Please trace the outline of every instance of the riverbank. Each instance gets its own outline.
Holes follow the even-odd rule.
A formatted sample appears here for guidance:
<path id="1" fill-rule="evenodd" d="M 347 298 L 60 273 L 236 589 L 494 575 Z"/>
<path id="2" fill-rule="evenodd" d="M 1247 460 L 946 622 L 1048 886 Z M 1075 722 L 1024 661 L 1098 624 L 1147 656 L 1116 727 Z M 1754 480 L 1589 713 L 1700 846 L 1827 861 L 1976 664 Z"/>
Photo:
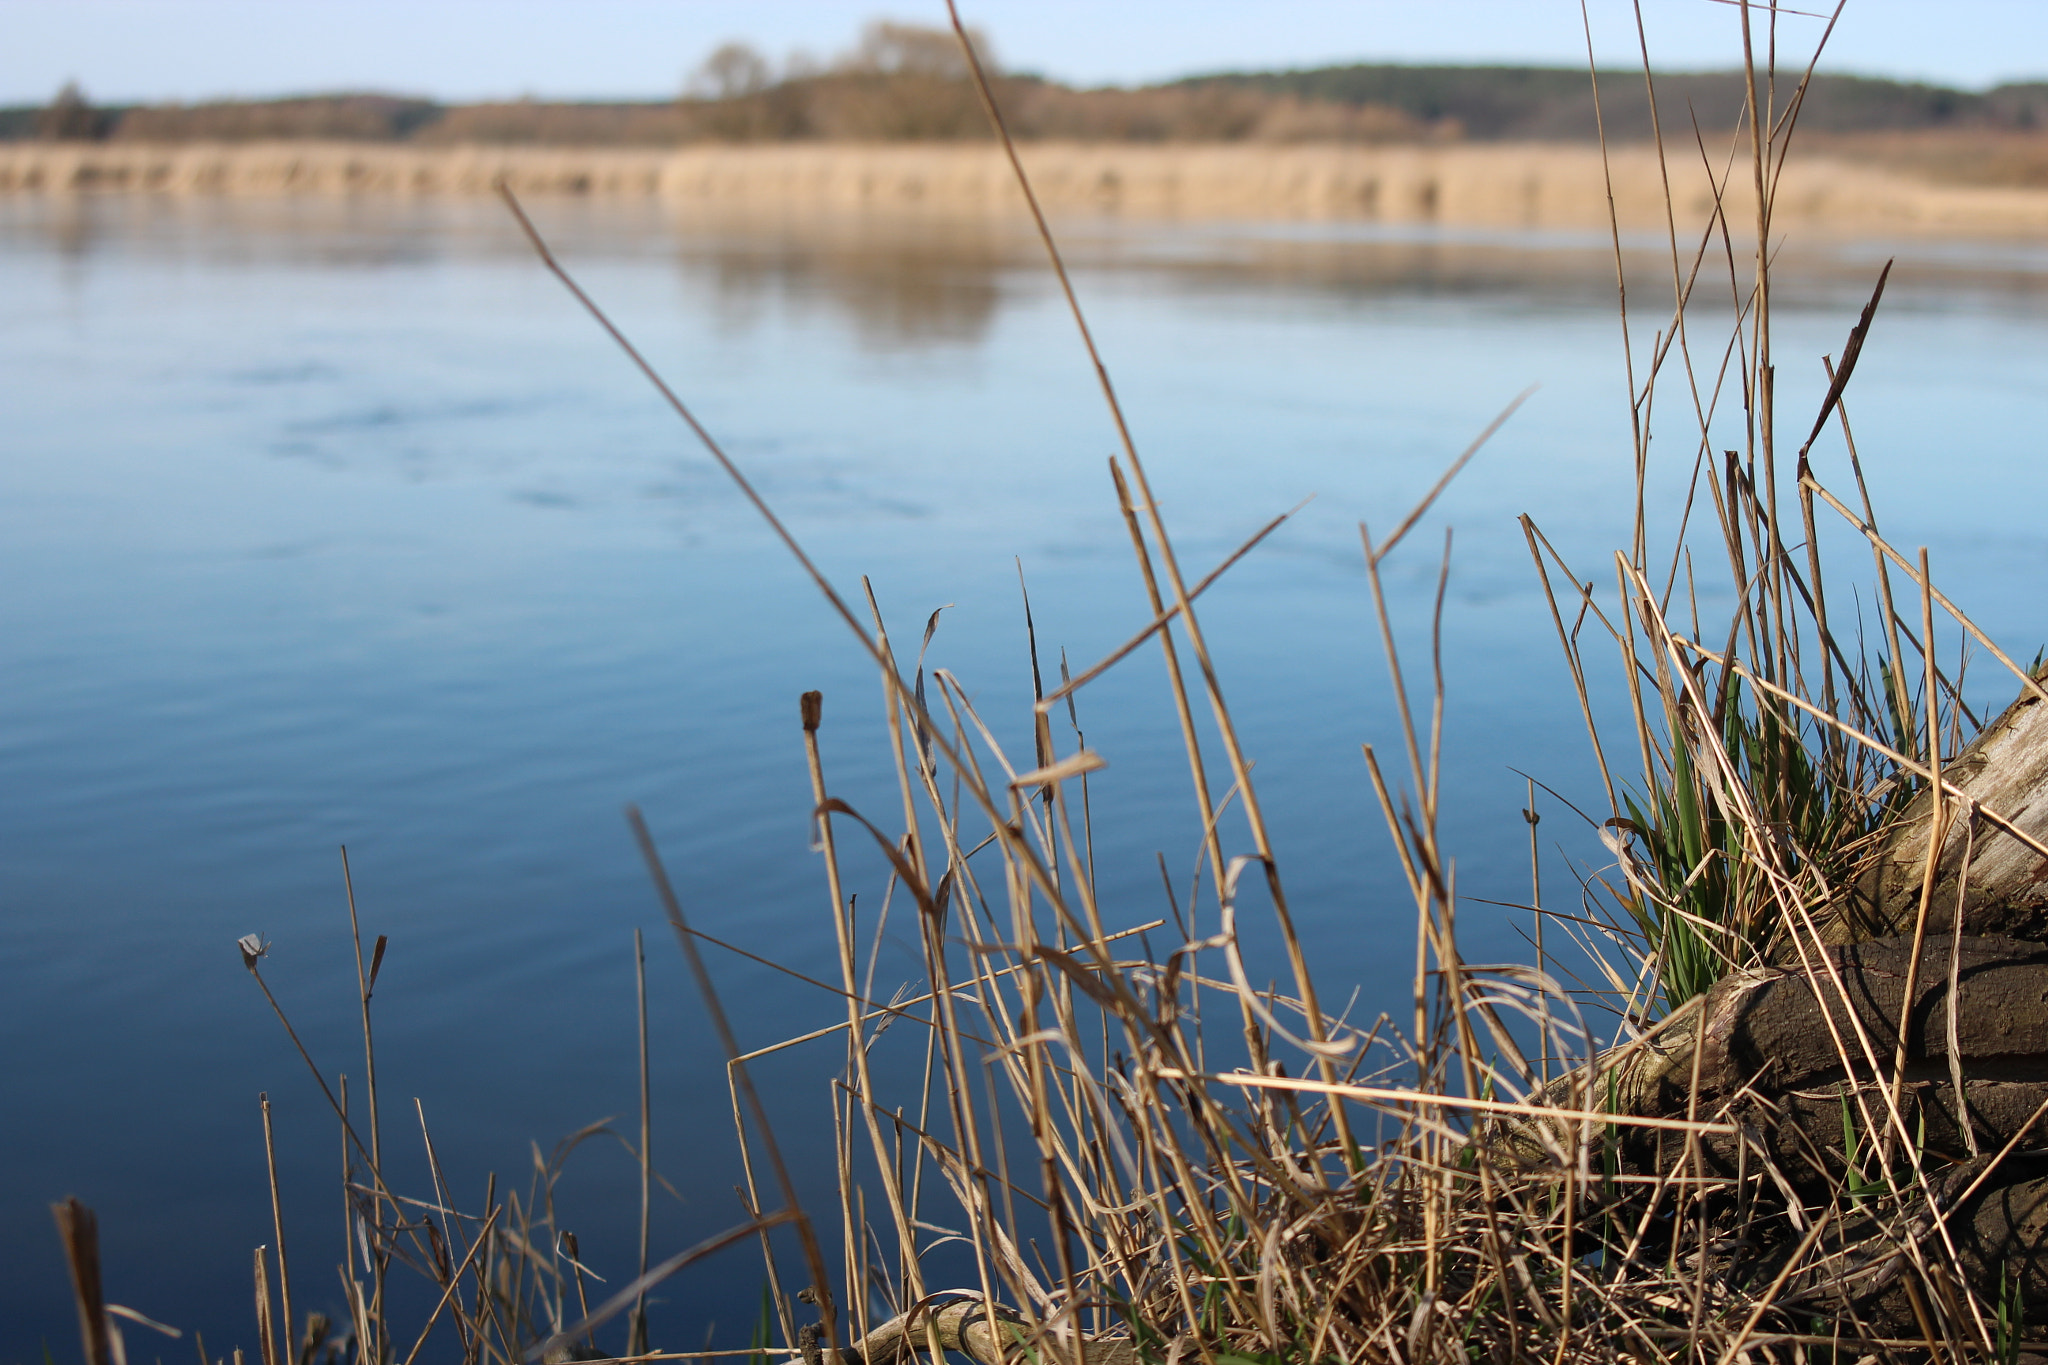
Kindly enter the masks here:
<path id="1" fill-rule="evenodd" d="M 987 144 L 833 144 L 707 145 L 676 149 L 602 149 L 285 142 L 225 144 L 0 143 L 0 194 L 148 193 L 202 195 L 482 195 L 502 178 L 522 194 L 657 198 L 681 204 L 775 210 L 880 209 L 1010 214 L 1019 207 L 1018 192 L 998 150 Z M 1688 234 L 1705 225 L 1714 204 L 1714 183 L 1695 161 L 1662 165 L 1651 148 L 1616 148 L 1604 167 L 1599 149 L 1550 143 L 1429 146 L 1035 144 L 1022 151 L 1037 191 L 1048 209 L 1175 218 L 1358 219 L 1473 227 L 1592 229 L 1606 226 L 1610 173 L 1614 208 L 1624 229 L 1655 230 L 1665 226 L 1665 175 Z M 1881 166 L 1817 156 L 1791 163 L 1777 201 L 1776 220 L 1846 232 L 2013 235 L 2048 229 L 2048 190 L 1940 184 Z M 1737 175 L 1726 193 L 1730 216 L 1739 224 L 1754 221 L 1748 179 Z"/>

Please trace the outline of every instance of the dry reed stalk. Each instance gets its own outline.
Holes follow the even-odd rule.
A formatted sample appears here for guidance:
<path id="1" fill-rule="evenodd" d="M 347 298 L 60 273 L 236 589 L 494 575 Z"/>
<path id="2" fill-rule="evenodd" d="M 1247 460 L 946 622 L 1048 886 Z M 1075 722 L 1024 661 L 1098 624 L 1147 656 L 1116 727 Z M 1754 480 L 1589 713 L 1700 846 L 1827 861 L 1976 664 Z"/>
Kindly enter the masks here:
<path id="1" fill-rule="evenodd" d="M 649 1248 L 651 1182 L 651 1100 L 650 1093 L 645 956 L 641 930 L 635 928 L 634 941 L 640 1120 L 638 1138 L 639 1214 L 638 1274 L 642 1279 L 646 1277 Z M 636 1300 L 630 1322 L 628 1354 L 645 1354 L 648 1348 L 644 1294 Z M 581 1284 L 579 1272 L 578 1287 L 580 1296 Z"/>
<path id="2" fill-rule="evenodd" d="M 79 1315 L 82 1346 L 87 1365 L 111 1365 L 111 1343 L 102 1281 L 96 1215 L 74 1196 L 51 1206 L 62 1245 Z"/>
<path id="3" fill-rule="evenodd" d="M 386 946 L 385 938 L 379 935 L 371 963 L 366 969 L 347 850 L 345 846 L 340 851 L 358 986 L 365 1064 L 366 1099 L 369 1125 L 369 1158 L 372 1170 L 381 1171 L 381 1131 L 370 1002 Z M 389 1258 L 382 1252 L 383 1203 L 373 1199 L 371 1206 L 373 1227 L 378 1234 L 379 1251 L 374 1264 L 371 1315 L 381 1339 L 388 1330 L 384 1320 L 385 1286 Z M 395 1218 L 398 1211 L 394 1203 L 390 1210 Z"/>
<path id="4" fill-rule="evenodd" d="M 290 1283 L 282 1225 L 281 1200 L 278 1185 L 270 1106 L 266 1093 L 259 1093 L 259 1101 L 263 1124 L 266 1161 L 270 1191 L 274 1230 L 278 1251 L 278 1274 L 282 1340 L 288 1354 L 295 1339 L 292 1326 L 295 1320 L 292 1310 Z"/>
<path id="5" fill-rule="evenodd" d="M 263 1365 L 282 1365 L 282 1353 L 279 1347 L 273 1322 L 273 1308 L 267 1264 L 267 1248 L 258 1246 L 253 1253 L 253 1268 L 256 1322 L 259 1348 Z"/>
<path id="6" fill-rule="evenodd" d="M 448 1278 L 441 1296 L 422 1327 L 418 1338 L 404 1360 L 404 1365 L 412 1365 L 440 1317 L 458 1291 L 463 1276 L 477 1255 L 487 1244 L 491 1230 L 502 1212 L 502 1208 L 493 1208 L 465 1259 Z"/>

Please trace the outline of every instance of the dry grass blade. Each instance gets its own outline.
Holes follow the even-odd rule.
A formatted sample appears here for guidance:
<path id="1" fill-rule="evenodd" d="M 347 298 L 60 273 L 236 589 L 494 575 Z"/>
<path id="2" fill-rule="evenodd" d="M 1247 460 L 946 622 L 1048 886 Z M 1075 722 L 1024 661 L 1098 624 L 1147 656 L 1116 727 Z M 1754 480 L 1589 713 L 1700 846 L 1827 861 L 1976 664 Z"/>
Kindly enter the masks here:
<path id="1" fill-rule="evenodd" d="M 489 1243 L 492 1230 L 503 1211 L 501 1207 L 492 1209 L 464 1261 L 449 1276 L 441 1297 L 427 1318 L 415 1343 L 404 1359 L 403 1365 L 413 1365 L 439 1318 L 457 1292 L 464 1277 L 475 1262 L 478 1255 Z"/>
<path id="2" fill-rule="evenodd" d="M 68 1268 L 79 1317 L 82 1344 L 86 1365 L 111 1365 L 111 1347 L 102 1279 L 96 1214 L 74 1197 L 51 1206 Z"/>
<path id="3" fill-rule="evenodd" d="M 931 723 L 921 701 L 896 668 L 885 639 L 871 634 L 722 447 L 605 313 L 556 258 L 507 185 L 501 182 L 497 189 L 543 263 L 608 335 L 688 427 L 769 527 L 880 668 L 894 706 L 906 709 L 918 718 L 919 732 L 964 781 L 963 790 L 986 816 L 1008 832 L 999 801 L 972 773 L 962 756 Z M 1020 849 L 1019 868 L 1043 893 L 1058 897 L 1049 869 Z M 906 802 L 913 797 L 906 777 L 904 782 Z M 1184 592 L 1180 607 L 1187 616 Z"/>
<path id="4" fill-rule="evenodd" d="M 1250 767 L 1242 748 L 1156 498 L 1109 373 L 1099 351 L 1065 263 L 996 100 L 979 52 L 958 12 L 957 0 L 947 0 L 948 13 L 971 79 L 1020 189 L 1090 362 L 1141 498 L 1166 576 L 1200 670 L 1258 856 L 1265 871 L 1269 896 L 1287 951 L 1297 993 L 1311 1005 L 1309 1023 L 1312 1035 L 1323 1027 L 1322 1013 L 1315 1005 L 1314 987 L 1300 948 L 1262 811 L 1251 782 Z M 1340 1112 L 1335 1116 L 1339 1132 L 1344 1132 L 1347 1121 Z"/>
<path id="5" fill-rule="evenodd" d="M 1849 382 L 1880 301 L 1894 261 L 1888 259 L 1880 274 L 1872 295 L 1845 343 L 1839 363 L 1835 366 L 1828 391 L 1812 429 L 1800 448 L 1799 456 L 1802 474 L 1807 453 L 1825 428 Z"/>
<path id="6" fill-rule="evenodd" d="M 1070 699 L 1075 692 L 1098 677 L 1169 625 L 1180 613 L 1180 605 L 1176 604 L 1158 612 L 1152 622 L 1096 664 L 1063 682 L 1061 686 L 1037 702 L 1037 710 L 1046 714 L 1059 702 Z M 1273 518 L 1214 569 L 1194 585 L 1188 595 L 1190 601 L 1198 598 L 1224 574 L 1267 537 L 1308 504 L 1311 499 L 1305 499 L 1292 509 Z"/>
<path id="7" fill-rule="evenodd" d="M 340 854 L 357 981 L 365 1065 L 366 1096 L 369 1126 L 369 1160 L 372 1170 L 382 1172 L 379 1102 L 371 1008 L 375 979 L 385 954 L 386 940 L 381 934 L 375 944 L 371 965 L 365 966 L 360 928 L 347 847 L 341 847 Z M 386 1349 L 382 1339 L 389 1330 L 384 1318 L 388 1259 L 383 1248 L 384 1203 L 374 1200 L 370 1206 L 378 1247 L 374 1265 L 370 1315 L 380 1337 L 379 1350 Z M 397 1212 L 395 1203 L 391 1209 L 395 1218 Z M 287 1321 L 286 1340 L 290 1339 Z"/>
<path id="8" fill-rule="evenodd" d="M 1809 715 L 1897 767 L 1898 771 L 1929 782 L 1939 780 L 1935 771 L 1809 701 L 1776 686 L 1739 663 L 1674 633 L 1672 643 L 1721 666 L 1757 690 Z M 2025 829 L 2015 817 L 2005 815 L 1997 808 L 1975 800 L 1953 783 L 1943 782 L 1943 793 L 1969 803 L 1973 813 L 2041 856 L 2048 859 L 2048 844 Z"/>
<path id="9" fill-rule="evenodd" d="M 282 1339 L 288 1349 L 295 1338 L 293 1329 L 294 1317 L 282 1222 L 281 1199 L 279 1190 L 270 1104 L 266 1092 L 259 1095 L 264 1133 L 265 1150 L 273 1218 L 273 1225 L 278 1251 L 278 1273 Z"/>
<path id="10" fill-rule="evenodd" d="M 648 1267 L 651 1204 L 651 1109 L 645 956 L 641 931 L 636 927 L 634 934 L 634 950 L 638 1044 L 640 1121 L 637 1154 L 640 1180 L 638 1274 L 644 1280 Z M 648 1346 L 644 1296 L 635 1302 L 629 1335 L 628 1353 L 644 1354 Z"/>
<path id="11" fill-rule="evenodd" d="M 1397 526 L 1392 534 L 1379 544 L 1372 557 L 1375 564 L 1392 551 L 1449 486 L 1456 477 L 1508 420 L 1537 390 L 1533 385 L 1516 395 L 1451 464 L 1432 487 Z"/>
<path id="12" fill-rule="evenodd" d="M 2041 700 L 2048 700 L 2048 689 L 2028 670 L 2019 665 L 1997 645 L 1995 641 L 1943 593 L 1934 588 L 1931 592 L 1932 600 L 1937 604 L 2010 672 L 2029 691 Z M 1902 569 L 1912 573 L 1915 566 L 1878 534 L 1875 528 L 1854 514 L 1817 481 L 1808 476 L 1802 482 L 1869 540 L 1873 547 Z"/>
<path id="13" fill-rule="evenodd" d="M 276 1336 L 267 1262 L 267 1248 L 259 1246 L 253 1252 L 253 1272 L 256 1322 L 261 1359 L 264 1365 L 283 1365 L 282 1352 Z"/>
<path id="14" fill-rule="evenodd" d="M 1507 1101 L 1410 1089 L 1332 1084 L 1301 1078 L 1223 1073 L 1207 1076 L 1205 1080 L 1228 1085 L 1309 1093 L 1373 1103 L 1465 1110 L 1539 1120 L 1555 1120 L 1731 1136 L 1737 1131 L 1731 1124 L 1589 1110 L 1561 1109 L 1519 1100 Z M 1183 1073 L 1162 1069 L 1161 1079 L 1188 1079 Z"/>
<path id="15" fill-rule="evenodd" d="M 1107 761 L 1098 753 L 1083 749 L 1055 763 L 1019 774 L 1007 783 L 1013 789 L 1036 787 L 1049 789 L 1061 782 L 1108 767 Z"/>
<path id="16" fill-rule="evenodd" d="M 827 1343 L 837 1346 L 836 1324 L 825 1261 L 812 1225 L 803 1213 L 794 1182 L 777 1145 L 763 1105 L 747 1071 L 741 1053 L 713 981 L 705 967 L 651 835 L 637 807 L 628 807 L 626 814 L 667 917 L 690 968 L 725 1053 L 729 1070 L 746 1101 L 784 1202 L 784 1212 L 797 1233 L 824 1320 Z M 743 1232 L 756 1231 L 765 1221 L 758 1216 Z M 688 1262 L 676 1260 L 668 1274 Z M 707 1243 L 703 1250 L 716 1249 Z"/>
<path id="17" fill-rule="evenodd" d="M 525 1365 L 533 1365 L 580 1336 L 586 1336 L 630 1307 L 650 1289 L 696 1261 L 765 1230 L 795 1221 L 796 1215 L 784 1210 L 744 1223 L 668 1257 L 625 1286 L 580 1321 L 534 1343 L 519 1356 Z M 654 1355 L 649 1358 L 698 1358 L 711 1352 Z"/>

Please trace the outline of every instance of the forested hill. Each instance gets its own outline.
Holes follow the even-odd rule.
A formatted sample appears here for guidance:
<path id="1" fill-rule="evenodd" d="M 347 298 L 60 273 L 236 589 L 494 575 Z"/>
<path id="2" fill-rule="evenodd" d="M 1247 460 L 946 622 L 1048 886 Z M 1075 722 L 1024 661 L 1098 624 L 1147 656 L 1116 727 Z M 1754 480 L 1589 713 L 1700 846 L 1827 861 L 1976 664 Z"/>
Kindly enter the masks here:
<path id="1" fill-rule="evenodd" d="M 1256 92 L 1273 96 L 1394 110 L 1422 124 L 1452 127 L 1469 140 L 1583 140 L 1598 137 L 1592 81 L 1584 68 L 1361 64 L 1275 72 L 1225 73 L 1194 77 L 1173 84 L 1181 89 Z M 1944 129 L 2048 130 L 2048 81 L 2011 84 L 1980 93 L 1927 84 L 1821 73 L 1811 81 L 1799 117 L 1801 129 L 1825 133 L 1905 132 Z M 1744 104 L 1746 79 L 1740 72 L 1662 73 L 1654 77 L 1658 109 L 1667 135 L 1690 130 L 1695 110 L 1702 128 L 1728 129 Z M 1639 69 L 1598 72 L 1599 110 L 1609 138 L 1641 141 L 1651 136 L 1650 99 Z M 1798 73 L 1779 77 L 1775 93 L 1781 109 L 1797 87 Z"/>
<path id="2" fill-rule="evenodd" d="M 985 138 L 988 127 L 951 33 L 879 22 L 869 27 L 860 47 L 828 66 L 773 71 L 760 55 L 733 44 L 711 55 L 683 97 L 663 100 L 566 103 L 525 100 L 465 105 L 361 93 L 181 105 L 97 106 L 72 86 L 46 106 L 0 109 L 0 138 L 169 142 L 310 139 L 383 142 L 662 146 L 707 142 L 924 141 Z M 1218 73 L 1145 87 L 1081 89 L 1027 74 L 997 76 L 997 93 L 1015 134 L 1027 139 L 1096 142 L 1315 142 L 1588 141 L 1599 135 L 1592 78 L 1570 68 L 1349 65 L 1278 72 Z M 2048 83 L 2015 84 L 1980 93 L 1915 83 L 1829 75 L 1814 79 L 1799 118 L 1806 133 L 1854 137 L 2048 132 Z M 1744 78 L 1728 72 L 1659 75 L 1654 83 L 1666 138 L 1689 142 L 1695 118 L 1714 143 L 1724 143 L 1743 106 Z M 1599 106 L 1610 141 L 1644 141 L 1652 132 L 1649 97 L 1639 71 L 1599 72 Z M 1778 79 L 1771 107 L 1781 109 L 1796 87 L 1796 74 Z"/>

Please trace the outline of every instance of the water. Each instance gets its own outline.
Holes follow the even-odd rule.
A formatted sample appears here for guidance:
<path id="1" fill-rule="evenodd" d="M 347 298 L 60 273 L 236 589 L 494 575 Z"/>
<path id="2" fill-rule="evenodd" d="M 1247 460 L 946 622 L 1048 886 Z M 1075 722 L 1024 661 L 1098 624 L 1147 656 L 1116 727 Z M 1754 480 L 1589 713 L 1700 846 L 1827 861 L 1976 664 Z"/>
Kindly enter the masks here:
<path id="1" fill-rule="evenodd" d="M 69 1352 L 75 1327 L 46 1204 L 73 1192 L 99 1211 L 110 1296 L 227 1347 L 250 1344 L 248 1251 L 272 1240 L 256 1093 L 271 1094 L 298 1304 L 336 1309 L 338 1140 L 323 1101 L 232 946 L 251 931 L 272 942 L 264 974 L 326 1072 L 362 1072 L 339 846 L 348 846 L 364 934 L 392 940 L 376 993 L 384 1129 L 402 1185 L 421 1189 L 420 1111 L 462 1203 L 480 1204 L 487 1171 L 524 1190 L 538 1145 L 636 1107 L 632 930 L 649 931 L 656 1161 L 681 1197 L 656 1199 L 657 1256 L 739 1220 L 721 1059 L 638 864 L 619 806 L 639 802 L 701 927 L 804 973 L 835 973 L 796 716 L 797 693 L 821 687 L 834 789 L 881 816 L 894 808 L 874 679 L 843 629 L 723 478 L 488 206 L 107 201 L 0 201 L 0 971 L 2 1360 Z M 1187 564 L 1203 571 L 1271 515 L 1317 497 L 1204 600 L 1325 995 L 1389 1007 L 1405 992 L 1412 926 L 1357 748 L 1398 736 L 1357 544 L 1361 519 L 1383 534 L 1516 392 L 1542 384 L 1388 566 L 1397 616 L 1419 669 L 1444 526 L 1457 530 L 1446 618 L 1448 832 L 1469 894 L 1526 897 L 1525 772 L 1584 796 L 1593 774 L 1516 516 L 1527 511 L 1597 580 L 1628 518 L 1627 423 L 1611 269 L 1597 242 L 1313 229 L 1074 224 L 1075 272 Z M 1029 750 L 1020 561 L 1046 662 L 1091 663 L 1145 618 L 1104 467 L 1116 441 L 1061 303 L 1029 241 L 989 225 L 674 223 L 654 209 L 546 204 L 537 212 L 584 280 L 730 448 L 843 591 L 867 574 L 900 642 L 946 603 L 932 660 L 958 672 L 1019 755 Z M 1853 392 L 1862 450 L 1895 541 L 1928 547 L 1948 589 L 2025 658 L 2048 632 L 2033 586 L 2048 561 L 2040 514 L 2048 264 L 2030 251 L 1921 246 L 1903 258 Z M 1145 650 L 1082 695 L 1082 725 L 1113 765 L 1094 782 L 1102 883 L 1120 925 L 1163 915 L 1155 849 L 1184 887 L 1196 843 L 1162 670 Z M 1781 410 L 1807 414 L 1884 251 L 1819 244 L 1791 257 L 1780 312 Z M 632 1261 L 637 1176 L 616 1144 L 582 1148 L 561 1188 L 562 1217 L 613 1284 Z M 739 1248 L 672 1281 L 655 1311 L 656 1340 L 676 1347 L 747 1330 L 760 1272 Z M 712 959 L 746 1047 L 843 1018 L 836 1000 L 739 956 Z M 829 1178 L 828 1045 L 763 1067 L 788 1151 L 818 1202 Z M 1462 923 L 1479 956 L 1520 953 L 1509 915 L 1474 903 Z M 907 939 L 882 954 L 884 989 L 919 975 Z M 1655 297 L 1655 254 L 1636 259 L 1636 300 Z M 852 885 L 880 892 L 872 858 Z"/>

